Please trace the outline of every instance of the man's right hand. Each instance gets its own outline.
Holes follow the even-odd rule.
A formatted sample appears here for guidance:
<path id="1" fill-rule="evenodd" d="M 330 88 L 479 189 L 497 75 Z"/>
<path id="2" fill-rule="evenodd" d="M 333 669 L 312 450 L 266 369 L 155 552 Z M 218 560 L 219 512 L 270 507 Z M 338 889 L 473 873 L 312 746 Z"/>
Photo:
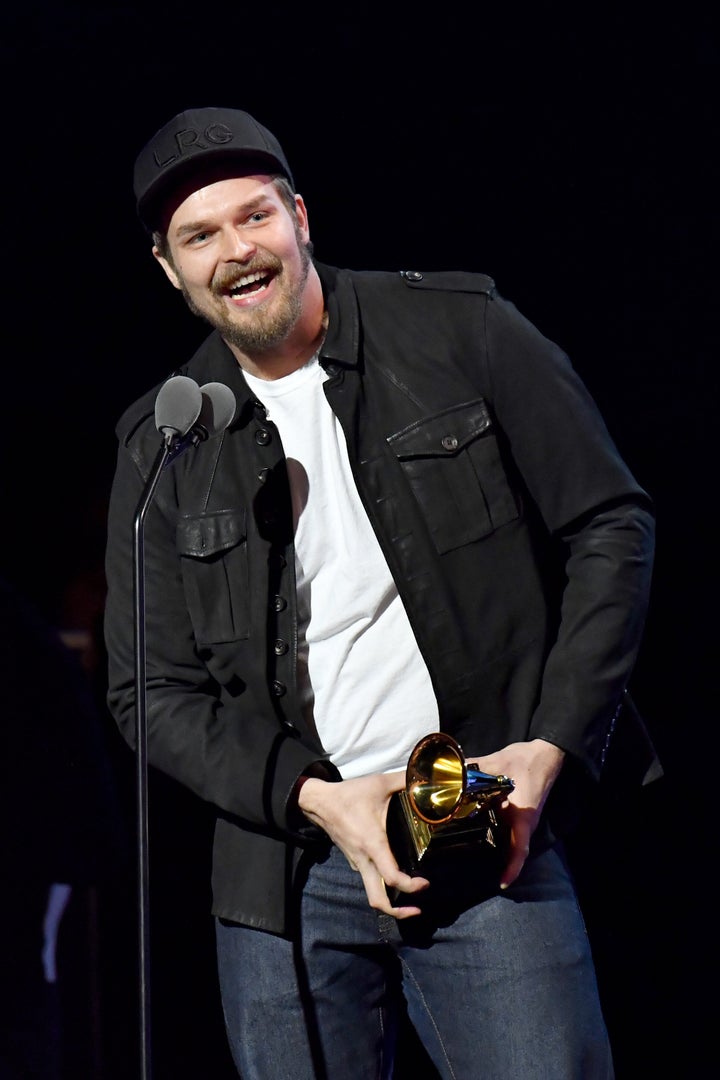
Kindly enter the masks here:
<path id="1" fill-rule="evenodd" d="M 401 920 L 419 914 L 420 909 L 413 906 L 394 907 L 390 901 L 386 887 L 407 894 L 423 891 L 429 884 L 427 879 L 409 876 L 400 870 L 389 845 L 386 830 L 387 811 L 391 795 L 405 787 L 405 770 L 384 774 L 377 774 L 335 782 L 328 782 L 312 777 L 303 778 L 297 788 L 298 807 L 310 821 L 322 828 L 347 859 L 351 867 L 361 875 L 370 907 Z"/>

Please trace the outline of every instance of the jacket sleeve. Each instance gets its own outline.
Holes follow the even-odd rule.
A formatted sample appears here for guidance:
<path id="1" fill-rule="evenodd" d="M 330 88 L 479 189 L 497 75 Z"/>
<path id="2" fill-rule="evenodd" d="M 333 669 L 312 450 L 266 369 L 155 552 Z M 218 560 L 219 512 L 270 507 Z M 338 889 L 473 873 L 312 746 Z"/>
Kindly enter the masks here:
<path id="1" fill-rule="evenodd" d="M 547 528 L 560 559 L 562 583 L 557 629 L 546 661 L 540 693 L 529 736 L 544 738 L 566 749 L 594 776 L 599 776 L 606 738 L 636 661 L 649 602 L 654 548 L 654 513 L 652 503 L 622 459 L 592 398 L 561 349 L 546 338 L 509 303 L 497 297 L 487 304 L 487 354 L 493 406 L 528 495 Z"/>
<path id="2" fill-rule="evenodd" d="M 223 811 L 265 831 L 293 832 L 300 823 L 289 797 L 301 774 L 326 769 L 329 780 L 336 777 L 331 767 L 318 760 L 318 753 L 284 731 L 269 709 L 241 687 L 221 688 L 210 673 L 195 639 L 187 608 L 175 540 L 176 500 L 173 467 L 163 471 L 140 528 L 137 510 L 145 497 L 158 437 L 156 432 L 121 439 L 110 499 L 106 556 L 108 591 L 104 623 L 108 657 L 108 705 L 126 741 L 135 748 L 136 627 L 141 628 L 145 640 L 147 761 Z M 134 598 L 135 573 L 142 580 L 143 611 L 138 614 Z M 304 830 L 295 836 L 314 836 L 314 830 Z M 141 558 L 136 558 L 138 547 L 136 536 L 140 536 Z"/>

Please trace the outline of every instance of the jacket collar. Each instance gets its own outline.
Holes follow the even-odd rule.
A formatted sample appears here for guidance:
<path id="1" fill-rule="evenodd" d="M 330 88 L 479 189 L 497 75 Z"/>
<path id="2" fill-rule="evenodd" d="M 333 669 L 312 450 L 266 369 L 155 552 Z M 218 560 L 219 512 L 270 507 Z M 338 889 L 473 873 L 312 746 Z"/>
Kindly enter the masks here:
<path id="1" fill-rule="evenodd" d="M 357 367 L 359 351 L 359 314 L 357 298 L 350 274 L 347 270 L 342 270 L 317 262 L 315 265 L 321 281 L 328 317 L 328 330 L 321 351 L 321 360 L 336 362 L 348 367 Z"/>

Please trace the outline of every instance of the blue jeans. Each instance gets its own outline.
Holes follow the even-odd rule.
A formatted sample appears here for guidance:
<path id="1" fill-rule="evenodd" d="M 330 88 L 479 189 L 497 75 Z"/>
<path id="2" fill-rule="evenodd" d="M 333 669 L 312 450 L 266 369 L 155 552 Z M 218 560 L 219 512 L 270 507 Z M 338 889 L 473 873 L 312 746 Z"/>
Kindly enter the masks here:
<path id="1" fill-rule="evenodd" d="M 311 865 L 302 897 L 300 941 L 295 944 L 259 930 L 217 922 L 219 974 L 225 1021 L 234 1061 L 243 1080 L 387 1080 L 392 1074 L 399 1005 L 404 995 L 409 1016 L 440 1077 L 456 1080 L 611 1080 L 614 1072 L 588 938 L 568 870 L 560 853 L 553 848 L 529 859 L 518 880 L 502 894 L 491 892 L 465 867 L 450 869 L 432 898 L 424 894 L 424 914 L 400 922 L 370 909 L 359 874 L 351 870 L 340 850 L 333 848 L 326 860 Z"/>

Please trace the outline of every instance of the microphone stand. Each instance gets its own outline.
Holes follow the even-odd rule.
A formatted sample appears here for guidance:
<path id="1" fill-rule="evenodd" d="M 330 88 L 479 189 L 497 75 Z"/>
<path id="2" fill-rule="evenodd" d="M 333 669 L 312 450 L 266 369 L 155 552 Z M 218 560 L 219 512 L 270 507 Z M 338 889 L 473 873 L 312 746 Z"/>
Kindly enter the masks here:
<path id="1" fill-rule="evenodd" d="M 146 662 L 144 525 L 146 515 L 163 469 L 184 451 L 226 428 L 233 418 L 236 405 L 234 394 L 222 383 L 207 383 L 201 388 L 187 376 L 175 376 L 165 383 L 156 400 L 155 419 L 163 440 L 142 491 L 133 522 L 133 575 L 136 725 L 136 781 L 137 815 L 140 1051 L 140 1080 L 151 1080 L 151 1047 L 149 853 Z"/>
<path id="2" fill-rule="evenodd" d="M 149 922 L 149 846 L 148 821 L 147 722 L 145 616 L 144 521 L 159 479 L 171 453 L 173 440 L 172 435 L 166 433 L 147 480 L 138 504 L 133 524 L 134 622 L 136 725 L 136 781 L 138 880 L 139 987 L 140 1031 L 140 1080 L 150 1080 L 152 1074 L 151 1059 L 150 945 Z"/>

